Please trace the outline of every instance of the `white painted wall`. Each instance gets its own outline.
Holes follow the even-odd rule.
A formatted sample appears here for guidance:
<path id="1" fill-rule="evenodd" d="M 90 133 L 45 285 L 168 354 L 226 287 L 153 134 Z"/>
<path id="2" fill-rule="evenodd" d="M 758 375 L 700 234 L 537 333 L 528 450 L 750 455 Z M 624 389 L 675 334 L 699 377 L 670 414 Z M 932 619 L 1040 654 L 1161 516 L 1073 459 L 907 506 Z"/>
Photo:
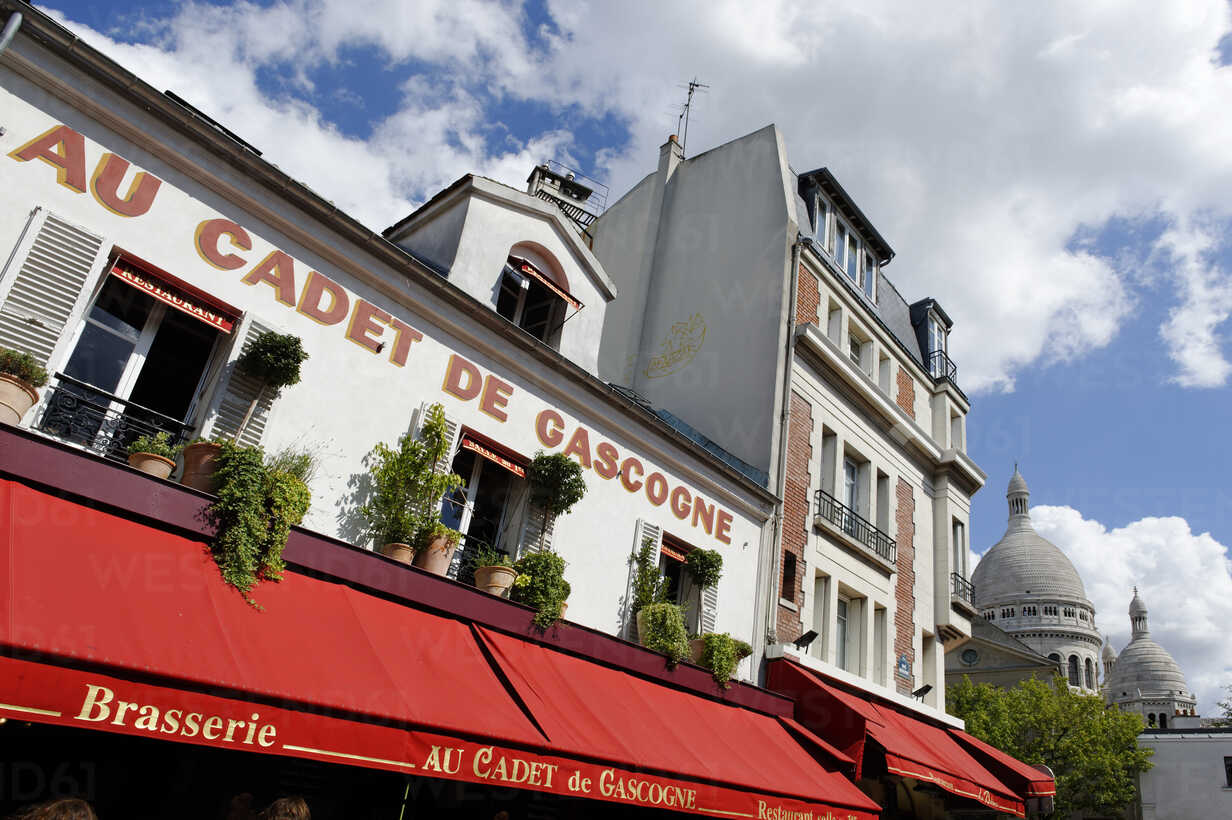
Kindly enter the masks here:
<path id="1" fill-rule="evenodd" d="M 534 419 L 546 407 L 557 410 L 571 433 L 577 423 L 589 428 L 592 451 L 600 439 L 641 460 L 646 474 L 661 470 L 671 487 L 681 486 L 732 513 L 730 543 L 723 543 L 620 484 L 587 471 L 588 495 L 556 528 L 555 546 L 570 564 L 567 576 L 573 586 L 569 619 L 614 632 L 637 520 L 645 517 L 697 546 L 717 548 L 725 555 L 725 573 L 719 588 L 718 629 L 752 641 L 757 549 L 769 511 L 761 494 L 747 490 L 663 431 L 595 394 L 596 385 L 520 352 L 474 319 L 473 311 L 457 309 L 379 257 L 343 239 L 152 118 L 114 99 L 90 80 L 57 64 L 48 68 L 63 79 L 71 104 L 50 96 L 6 68 L 0 76 L 0 107 L 6 132 L 0 139 L 0 259 L 7 279 L 22 261 L 9 257 L 33 207 L 47 208 L 202 290 L 283 331 L 298 334 L 311 357 L 304 365 L 301 384 L 287 389 L 272 409 L 265 445 L 307 444 L 318 449 L 321 465 L 307 527 L 356 541 L 356 522 L 346 515 L 352 481 L 363 475 L 362 457 L 379 441 L 391 442 L 408 429 L 414 411 L 425 401 L 439 401 L 464 424 L 525 456 L 544 446 L 536 436 Z M 390 346 L 378 354 L 346 339 L 346 324 L 323 326 L 276 300 L 272 286 L 240 282 L 251 267 L 275 248 L 293 256 L 297 287 L 310 269 L 328 276 L 344 288 L 353 304 L 363 298 L 424 334 L 402 368 L 389 361 Z M 106 210 L 91 196 L 57 183 L 55 169 L 40 161 L 18 162 L 6 154 L 60 122 L 86 135 L 87 168 L 91 170 L 105 151 L 117 153 L 141 169 L 164 181 L 149 212 L 129 219 Z M 508 383 L 507 418 L 499 419 L 441 390 L 447 364 L 455 353 Z M 252 235 L 253 250 L 237 252 L 247 261 L 239 270 L 222 271 L 206 263 L 194 249 L 194 231 L 201 222 L 221 216 L 239 223 Z M 476 252 L 454 262 L 460 279 L 488 274 L 487 258 Z M 494 238 L 494 255 L 507 253 L 510 238 L 525 236 L 503 217 L 490 222 L 508 232 Z M 81 112 L 95 103 L 110 127 Z M 49 368 L 60 366 L 68 352 L 61 347 Z M 598 313 L 603 300 L 590 300 Z"/>
<path id="2" fill-rule="evenodd" d="M 1151 770 L 1139 776 L 1141 795 L 1141 820 L 1192 820 L 1196 818 L 1232 818 L 1232 784 L 1228 783 L 1223 760 L 1232 756 L 1232 730 L 1212 731 L 1195 729 L 1180 734 L 1145 732 L 1138 737 L 1140 747 L 1154 750 Z"/>

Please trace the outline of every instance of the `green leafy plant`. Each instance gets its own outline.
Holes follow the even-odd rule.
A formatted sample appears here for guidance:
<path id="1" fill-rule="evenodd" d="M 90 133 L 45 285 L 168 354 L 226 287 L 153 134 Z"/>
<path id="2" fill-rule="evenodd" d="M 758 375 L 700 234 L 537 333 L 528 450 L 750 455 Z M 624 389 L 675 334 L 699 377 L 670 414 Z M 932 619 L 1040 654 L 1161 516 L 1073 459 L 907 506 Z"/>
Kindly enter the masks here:
<path id="1" fill-rule="evenodd" d="M 6 374 L 26 383 L 35 388 L 43 387 L 47 384 L 48 378 L 47 370 L 29 353 L 21 352 L 6 348 L 0 348 L 0 374 Z"/>
<path id="2" fill-rule="evenodd" d="M 489 567 L 513 567 L 513 560 L 509 555 L 487 544 L 481 544 L 474 554 L 472 561 L 474 568 Z"/>
<path id="3" fill-rule="evenodd" d="M 652 603 L 639 611 L 639 637 L 642 645 L 651 650 L 666 655 L 671 665 L 675 665 L 688 658 L 690 654 L 688 636 L 684 623 L 682 609 L 678 605 L 670 603 Z"/>
<path id="4" fill-rule="evenodd" d="M 711 671 L 714 679 L 721 687 L 728 688 L 731 684 L 731 680 L 740 661 L 752 652 L 751 646 L 746 642 L 732 638 L 728 633 L 708 633 L 700 637 L 705 644 L 699 664 Z"/>
<path id="5" fill-rule="evenodd" d="M 650 605 L 669 602 L 670 589 L 668 580 L 659 572 L 658 559 L 659 549 L 654 539 L 648 537 L 643 540 L 636 556 L 633 560 L 635 567 L 633 590 L 632 615 L 636 616 L 638 612 Z"/>
<path id="6" fill-rule="evenodd" d="M 510 599 L 536 609 L 534 624 L 545 631 L 560 618 L 562 607 L 571 592 L 570 584 L 563 578 L 567 562 L 553 551 L 529 552 L 513 564 L 518 574 L 510 591 Z"/>
<path id="7" fill-rule="evenodd" d="M 540 533 L 539 547 L 542 549 L 546 534 L 551 528 L 552 522 L 559 516 L 565 514 L 584 497 L 587 489 L 580 464 L 561 453 L 549 454 L 539 451 L 535 455 L 527 469 L 531 501 L 544 509 L 545 521 Z"/>
<path id="8" fill-rule="evenodd" d="M 279 580 L 284 566 L 281 556 L 292 526 L 301 522 L 310 504 L 310 492 L 303 482 L 288 472 L 266 467 L 262 450 L 222 442 L 217 461 L 218 490 L 216 499 L 206 511 L 217 531 L 210 548 L 225 580 L 240 591 L 248 603 L 258 606 L 249 593 L 260 580 Z"/>
<path id="9" fill-rule="evenodd" d="M 127 450 L 130 455 L 140 453 L 150 454 L 173 460 L 177 457 L 183 448 L 183 445 L 171 445 L 170 434 L 164 431 L 151 436 L 147 435 L 140 436 L 130 443 Z"/>
<path id="10" fill-rule="evenodd" d="M 308 485 L 315 476 L 319 466 L 319 456 L 315 450 L 303 445 L 289 445 L 267 456 L 265 462 L 267 469 L 288 473 Z"/>
<path id="11" fill-rule="evenodd" d="M 716 586 L 721 577 L 723 564 L 723 557 L 717 550 L 695 549 L 687 554 L 685 567 L 696 584 L 702 589 Z"/>
<path id="12" fill-rule="evenodd" d="M 267 390 L 271 390 L 276 397 L 283 388 L 299 382 L 302 363 L 309 358 L 298 336 L 268 331 L 260 334 L 248 344 L 237 361 L 237 366 L 240 371 L 260 382 L 262 386 L 250 403 L 234 437 L 234 441 L 238 442 Z"/>
<path id="13" fill-rule="evenodd" d="M 441 534 L 456 540 L 460 535 L 440 523 L 440 501 L 443 496 L 463 485 L 462 479 L 454 473 L 438 472 L 438 466 L 447 460 L 449 443 L 446 420 L 441 405 L 435 404 L 429 408 L 418 438 L 408 433 L 401 436 L 395 449 L 379 442 L 364 460 L 372 472 L 373 494 L 358 511 L 368 520 L 368 532 L 377 544 L 405 543 L 418 551 L 435 537 Z"/>

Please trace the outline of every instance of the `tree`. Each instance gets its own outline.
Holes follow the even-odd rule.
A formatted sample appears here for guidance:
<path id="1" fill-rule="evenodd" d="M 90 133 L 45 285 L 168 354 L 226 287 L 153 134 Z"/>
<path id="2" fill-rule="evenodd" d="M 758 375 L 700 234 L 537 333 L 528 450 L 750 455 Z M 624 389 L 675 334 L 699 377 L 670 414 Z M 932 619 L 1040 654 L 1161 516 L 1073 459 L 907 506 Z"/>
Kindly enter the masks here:
<path id="1" fill-rule="evenodd" d="M 587 489 L 580 464 L 559 453 L 549 455 L 540 451 L 535 454 L 528 468 L 528 476 L 532 501 L 542 507 L 544 514 L 544 522 L 540 532 L 538 548 L 542 548 L 554 520 L 559 516 L 567 513 L 585 494 Z"/>
<path id="2" fill-rule="evenodd" d="M 1218 702 L 1217 706 L 1221 710 L 1222 715 L 1210 721 L 1211 726 L 1220 727 L 1232 728 L 1232 684 L 1227 684 L 1225 688 L 1228 694 L 1227 699 Z"/>
<path id="3" fill-rule="evenodd" d="M 1135 800 L 1138 775 L 1150 769 L 1150 750 L 1139 748 L 1136 737 L 1143 729 L 1141 716 L 1106 706 L 1100 697 L 1072 693 L 1059 675 L 1051 684 L 1030 678 L 1011 689 L 999 689 L 986 684 L 974 684 L 966 677 L 960 685 L 947 688 L 947 710 L 966 721 L 966 731 L 1028 764 L 1047 764 L 1056 775 L 1055 817 L 1066 817 L 1078 812 L 1101 815 L 1119 815 Z"/>

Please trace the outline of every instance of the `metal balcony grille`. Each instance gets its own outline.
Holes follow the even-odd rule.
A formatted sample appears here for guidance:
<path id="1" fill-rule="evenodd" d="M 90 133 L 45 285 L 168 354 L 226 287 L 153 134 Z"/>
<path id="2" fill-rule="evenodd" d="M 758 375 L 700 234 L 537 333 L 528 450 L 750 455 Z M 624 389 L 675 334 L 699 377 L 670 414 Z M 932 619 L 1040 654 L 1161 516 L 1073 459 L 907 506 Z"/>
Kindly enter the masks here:
<path id="1" fill-rule="evenodd" d="M 928 360 L 930 374 L 937 379 L 945 379 L 950 381 L 956 385 L 957 370 L 957 366 L 944 350 L 937 350 L 930 354 Z"/>
<path id="2" fill-rule="evenodd" d="M 891 564 L 896 563 L 896 544 L 895 540 L 823 490 L 818 490 L 815 495 L 816 503 L 816 514 L 830 522 L 883 560 Z"/>
<path id="3" fill-rule="evenodd" d="M 557 205 L 566 216 L 582 227 L 587 227 L 594 222 L 597 216 L 576 204 L 566 199 L 552 195 L 549 191 L 540 188 L 535 195 L 540 198 Z"/>
<path id="4" fill-rule="evenodd" d="M 952 595 L 972 604 L 974 600 L 974 588 L 971 582 L 958 573 L 951 573 L 951 585 Z"/>
<path id="5" fill-rule="evenodd" d="M 63 374 L 56 374 L 52 383 L 47 387 L 43 408 L 35 426 L 37 430 L 55 438 L 81 446 L 90 451 L 119 462 L 127 463 L 129 443 L 141 436 L 167 432 L 173 445 L 186 441 L 191 431 L 191 426 L 155 411 L 121 399 Z"/>

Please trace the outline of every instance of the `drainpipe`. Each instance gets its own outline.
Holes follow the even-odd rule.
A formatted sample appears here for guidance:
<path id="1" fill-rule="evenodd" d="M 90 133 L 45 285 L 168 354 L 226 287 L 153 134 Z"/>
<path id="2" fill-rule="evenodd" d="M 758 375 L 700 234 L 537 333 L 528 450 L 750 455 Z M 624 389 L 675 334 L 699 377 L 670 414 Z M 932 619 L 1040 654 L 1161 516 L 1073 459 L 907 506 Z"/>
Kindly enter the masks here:
<path id="1" fill-rule="evenodd" d="M 10 16 L 0 36 L 0 53 L 2 53 L 9 45 L 15 36 L 23 20 L 23 15 L 19 12 L 14 12 Z"/>
<path id="2" fill-rule="evenodd" d="M 777 495 L 772 544 L 774 554 L 772 562 L 763 562 L 763 566 L 773 565 L 777 570 L 767 579 L 766 590 L 767 610 L 764 635 L 768 636 L 776 631 L 777 593 L 773 582 L 782 575 L 782 539 L 784 515 L 783 500 L 786 466 L 788 424 L 790 415 L 791 378 L 794 364 L 794 345 L 797 315 L 797 293 L 801 251 L 805 243 L 811 244 L 811 239 L 800 234 L 792 245 L 789 293 L 790 304 L 786 334 L 781 402 L 778 462 L 776 466 L 776 485 Z M 795 638 L 776 635 L 776 642 L 781 643 Z"/>

